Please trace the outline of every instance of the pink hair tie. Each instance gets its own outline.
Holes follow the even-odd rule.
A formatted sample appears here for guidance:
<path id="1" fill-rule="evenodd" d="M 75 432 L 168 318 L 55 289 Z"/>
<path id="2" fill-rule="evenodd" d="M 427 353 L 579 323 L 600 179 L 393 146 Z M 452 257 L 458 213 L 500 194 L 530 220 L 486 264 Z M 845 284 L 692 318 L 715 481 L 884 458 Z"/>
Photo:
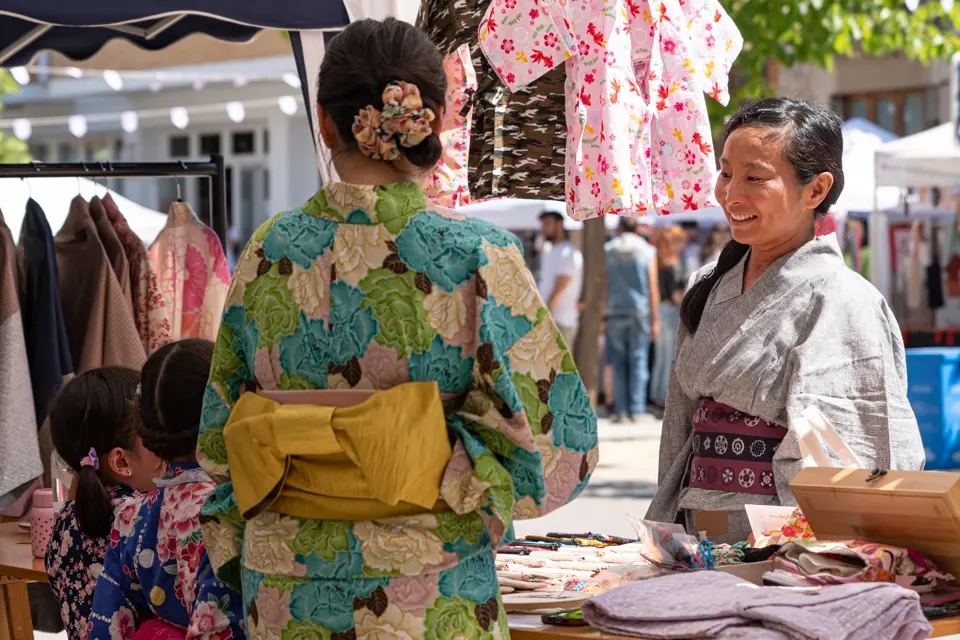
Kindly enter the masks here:
<path id="1" fill-rule="evenodd" d="M 94 448 L 91 448 L 88 453 L 88 455 L 81 460 L 80 464 L 81 468 L 86 467 L 91 467 L 95 471 L 100 471 L 100 466 L 98 457 Z"/>

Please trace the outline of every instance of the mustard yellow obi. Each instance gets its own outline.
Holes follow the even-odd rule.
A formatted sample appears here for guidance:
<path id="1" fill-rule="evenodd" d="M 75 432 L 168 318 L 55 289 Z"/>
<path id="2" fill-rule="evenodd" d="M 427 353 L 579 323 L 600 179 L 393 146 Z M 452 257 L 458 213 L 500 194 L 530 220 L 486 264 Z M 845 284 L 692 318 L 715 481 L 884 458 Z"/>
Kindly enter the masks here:
<path id="1" fill-rule="evenodd" d="M 412 382 L 372 394 L 367 400 L 353 406 L 339 407 L 298 404 L 282 404 L 255 393 L 244 393 L 235 405 L 223 432 L 233 488 L 241 514 L 246 520 L 266 510 L 300 518 L 363 521 L 427 512 L 448 511 L 439 494 L 442 476 L 452 453 L 441 396 L 436 382 Z"/>

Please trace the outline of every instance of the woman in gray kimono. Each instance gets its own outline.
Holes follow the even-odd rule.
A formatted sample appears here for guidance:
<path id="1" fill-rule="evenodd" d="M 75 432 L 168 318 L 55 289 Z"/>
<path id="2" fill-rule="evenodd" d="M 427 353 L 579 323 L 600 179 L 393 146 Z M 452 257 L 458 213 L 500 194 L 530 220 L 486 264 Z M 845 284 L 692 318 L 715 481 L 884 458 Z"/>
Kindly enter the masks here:
<path id="1" fill-rule="evenodd" d="M 791 427 L 806 407 L 817 406 L 868 468 L 921 470 L 925 457 L 916 420 L 906 396 L 905 350 L 897 322 L 882 295 L 869 283 L 845 265 L 835 235 L 815 237 L 814 222 L 836 202 L 843 188 L 841 120 L 827 108 L 785 98 L 773 98 L 746 106 L 728 122 L 715 192 L 734 234 L 715 264 L 704 266 L 683 301 L 674 362 L 670 376 L 660 451 L 659 488 L 647 515 L 649 520 L 684 523 L 689 531 L 708 529 L 715 541 L 745 540 L 750 531 L 743 505 L 796 505 L 788 484 L 802 467 L 798 441 Z"/>

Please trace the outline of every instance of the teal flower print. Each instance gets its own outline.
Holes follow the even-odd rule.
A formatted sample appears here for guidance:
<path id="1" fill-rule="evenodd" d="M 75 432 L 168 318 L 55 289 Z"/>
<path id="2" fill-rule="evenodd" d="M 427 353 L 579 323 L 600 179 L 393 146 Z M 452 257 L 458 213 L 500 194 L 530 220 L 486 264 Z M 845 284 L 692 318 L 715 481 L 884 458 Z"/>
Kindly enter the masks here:
<path id="1" fill-rule="evenodd" d="M 330 332 L 328 338 L 331 361 L 338 365 L 345 364 L 354 358 L 362 358 L 369 344 L 378 333 L 378 324 L 371 309 L 362 307 L 365 296 L 362 290 L 344 281 L 337 281 L 330 288 L 332 302 L 329 317 Z"/>
<path id="2" fill-rule="evenodd" d="M 429 214 L 415 217 L 397 238 L 396 243 L 402 260 L 410 269 L 427 274 L 433 284 L 448 293 L 471 278 L 479 269 L 482 253 L 478 237 L 472 234 L 465 235 L 465 229 L 460 222 L 447 219 L 434 214 Z"/>
<path id="3" fill-rule="evenodd" d="M 338 223 L 320 218 L 296 210 L 276 220 L 263 242 L 264 255 L 269 261 L 276 262 L 286 257 L 304 269 L 308 269 L 321 254 L 332 245 L 336 232 Z"/>
<path id="4" fill-rule="evenodd" d="M 517 447 L 510 459 L 503 459 L 502 463 L 513 479 L 515 496 L 518 500 L 525 496 L 531 496 L 539 504 L 546 493 L 541 454 L 537 451 L 528 451 Z"/>
<path id="5" fill-rule="evenodd" d="M 392 235 L 399 235 L 407 225 L 410 219 L 426 209 L 427 203 L 426 196 L 418 185 L 411 183 L 399 183 L 390 185 L 377 189 L 377 201 L 375 207 L 378 221 L 385 226 Z"/>
<path id="6" fill-rule="evenodd" d="M 370 224 L 371 222 L 369 215 L 361 209 L 354 209 L 350 214 L 346 221 L 347 224 Z"/>
<path id="7" fill-rule="evenodd" d="M 437 381 L 440 393 L 462 393 L 470 382 L 474 361 L 473 357 L 463 358 L 461 347 L 445 344 L 441 336 L 437 335 L 433 339 L 430 349 L 422 353 L 412 354 L 409 359 L 410 377 L 412 381 Z"/>
<path id="8" fill-rule="evenodd" d="M 492 296 L 483 303 L 481 314 L 482 324 L 480 328 L 480 338 L 482 342 L 488 342 L 493 344 L 498 359 L 502 359 L 504 355 L 519 339 L 523 337 L 533 329 L 532 323 L 523 316 L 513 316 L 510 309 L 497 303 Z"/>
<path id="9" fill-rule="evenodd" d="M 224 323 L 218 333 L 211 365 L 211 380 L 228 385 L 232 392 L 237 389 L 242 381 L 249 378 L 249 373 L 245 362 L 240 358 L 234 345 L 236 333 L 232 327 Z M 245 317 L 245 310 L 241 307 L 235 307 L 241 317 Z M 234 308 L 230 308 L 227 313 L 232 312 Z"/>
<path id="10" fill-rule="evenodd" d="M 509 375 L 510 365 L 509 357 L 505 357 L 504 362 L 507 372 L 498 376 L 495 383 L 495 390 L 498 396 L 506 403 L 513 415 L 523 414 L 524 407 L 518 394 L 516 389 L 513 384 L 513 380 L 511 375 Z"/>
<path id="11" fill-rule="evenodd" d="M 448 428 L 452 430 L 459 438 L 463 444 L 469 456 L 474 459 L 481 455 L 489 453 L 485 442 L 467 428 L 466 423 L 459 415 L 451 415 L 448 419 Z"/>
<path id="12" fill-rule="evenodd" d="M 382 268 L 371 271 L 360 283 L 360 288 L 367 295 L 362 305 L 372 309 L 378 324 L 379 334 L 376 338 L 377 343 L 394 349 L 401 358 L 417 352 L 428 351 L 436 331 L 430 327 L 423 304 L 424 293 L 416 288 L 413 271 L 408 271 L 401 275 Z"/>
<path id="13" fill-rule="evenodd" d="M 487 552 L 462 560 L 456 568 L 441 572 L 438 586 L 441 595 L 448 598 L 452 598 L 458 596 L 479 604 L 485 603 L 492 598 L 496 598 L 498 591 L 496 572 L 493 556 Z"/>
<path id="14" fill-rule="evenodd" d="M 557 375 L 549 394 L 549 407 L 554 416 L 552 435 L 555 446 L 563 446 L 576 452 L 586 452 L 597 446 L 597 418 L 579 376 L 575 374 L 562 373 Z"/>
<path id="15" fill-rule="evenodd" d="M 205 391 L 202 404 L 200 425 L 225 425 L 229 417 L 231 410 L 211 382 L 208 382 Z"/>
<path id="16" fill-rule="evenodd" d="M 355 587 L 352 581 L 322 580 L 295 585 L 290 602 L 291 615 L 298 620 L 319 623 L 335 632 L 341 633 L 349 631 L 354 625 L 354 607 Z"/>
<path id="17" fill-rule="evenodd" d="M 242 589 L 244 602 L 248 605 L 254 601 L 259 592 L 260 586 L 265 576 L 264 574 L 252 570 L 244 569 L 242 573 Z"/>
<path id="18" fill-rule="evenodd" d="M 300 324 L 292 335 L 280 339 L 280 363 L 286 373 L 296 375 L 314 385 L 318 389 L 327 389 L 328 366 L 331 360 L 329 346 L 329 336 L 323 320 L 309 319 L 301 312 Z"/>
<path id="19" fill-rule="evenodd" d="M 233 350 L 244 362 L 246 369 L 244 373 L 244 379 L 251 379 L 255 366 L 255 356 L 259 342 L 259 332 L 257 328 L 255 319 L 246 307 L 234 305 L 224 315 L 223 323 L 234 331 Z"/>
<path id="20" fill-rule="evenodd" d="M 518 245 L 522 249 L 522 244 L 517 236 L 510 232 L 496 225 L 478 218 L 468 218 L 466 224 L 478 235 L 491 244 L 497 246 L 504 248 L 514 245 Z"/>

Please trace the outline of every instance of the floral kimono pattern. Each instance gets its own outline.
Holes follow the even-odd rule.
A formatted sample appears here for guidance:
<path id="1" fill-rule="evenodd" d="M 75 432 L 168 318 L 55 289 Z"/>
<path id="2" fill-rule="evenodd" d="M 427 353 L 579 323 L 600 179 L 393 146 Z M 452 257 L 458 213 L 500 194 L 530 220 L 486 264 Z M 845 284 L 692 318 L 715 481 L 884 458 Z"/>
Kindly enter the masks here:
<path id="1" fill-rule="evenodd" d="M 568 209 L 574 219 L 588 219 L 604 214 L 640 215 L 652 211 L 662 215 L 716 205 L 713 191 L 715 160 L 703 92 L 725 105 L 728 100 L 727 75 L 742 46 L 742 37 L 717 0 L 569 0 L 492 0 L 479 31 L 481 49 L 510 91 L 529 85 L 565 60 L 567 67 L 567 127 L 566 180 Z"/>
<path id="2" fill-rule="evenodd" d="M 94 598 L 94 591 L 103 568 L 108 538 L 90 538 L 81 533 L 76 516 L 75 503 L 68 500 L 58 512 L 45 558 L 45 565 L 51 588 L 61 608 L 61 616 L 69 640 L 84 640 L 87 636 L 89 618 Z M 106 490 L 115 509 L 134 494 L 131 488 L 119 486 L 107 486 Z"/>
<path id="3" fill-rule="evenodd" d="M 513 518 L 535 518 L 563 505 L 582 491 L 597 463 L 596 417 L 566 345 L 539 295 L 516 237 L 497 227 L 431 205 L 414 183 L 369 187 L 336 183 L 324 187 L 304 207 L 278 214 L 256 232 L 238 264 L 217 342 L 203 414 L 199 448 L 202 465 L 221 486 L 204 507 L 204 530 L 213 564 L 223 578 L 241 581 L 250 637 L 402 638 L 508 637 L 507 623 L 498 594 L 493 548 L 512 536 Z M 407 381 L 438 381 L 440 392 L 465 395 L 463 407 L 447 419 L 455 444 L 439 492 L 449 511 L 363 522 L 302 520 L 272 511 L 241 521 L 232 488 L 223 432 L 233 404 L 245 389 L 387 389 Z"/>
<path id="4" fill-rule="evenodd" d="M 203 502 L 213 491 L 215 485 L 196 463 L 190 464 L 172 464 L 153 492 L 126 501 L 117 511 L 104 566 L 97 586 L 89 628 L 91 639 L 130 640 L 140 624 L 151 619 L 158 618 L 185 631 L 186 637 L 211 639 L 244 638 L 241 596 L 222 583 L 215 575 L 209 561 L 200 527 L 200 513 Z"/>
<path id="5" fill-rule="evenodd" d="M 219 320 L 231 279 L 230 272 L 221 243 L 214 231 L 203 225 L 186 203 L 178 202 L 171 205 L 167 226 L 163 229 L 149 249 L 149 259 L 157 279 L 166 320 L 170 328 L 170 342 L 192 337 L 215 340 Z"/>
<path id="6" fill-rule="evenodd" d="M 471 203 L 468 176 L 468 169 L 471 129 L 472 107 L 465 113 L 461 113 L 470 102 L 473 94 L 477 89 L 477 80 L 468 45 L 463 45 L 444 59 L 444 67 L 448 84 L 446 101 L 440 138 L 443 145 L 443 156 L 424 188 L 429 199 L 444 207 L 453 208 Z"/>

